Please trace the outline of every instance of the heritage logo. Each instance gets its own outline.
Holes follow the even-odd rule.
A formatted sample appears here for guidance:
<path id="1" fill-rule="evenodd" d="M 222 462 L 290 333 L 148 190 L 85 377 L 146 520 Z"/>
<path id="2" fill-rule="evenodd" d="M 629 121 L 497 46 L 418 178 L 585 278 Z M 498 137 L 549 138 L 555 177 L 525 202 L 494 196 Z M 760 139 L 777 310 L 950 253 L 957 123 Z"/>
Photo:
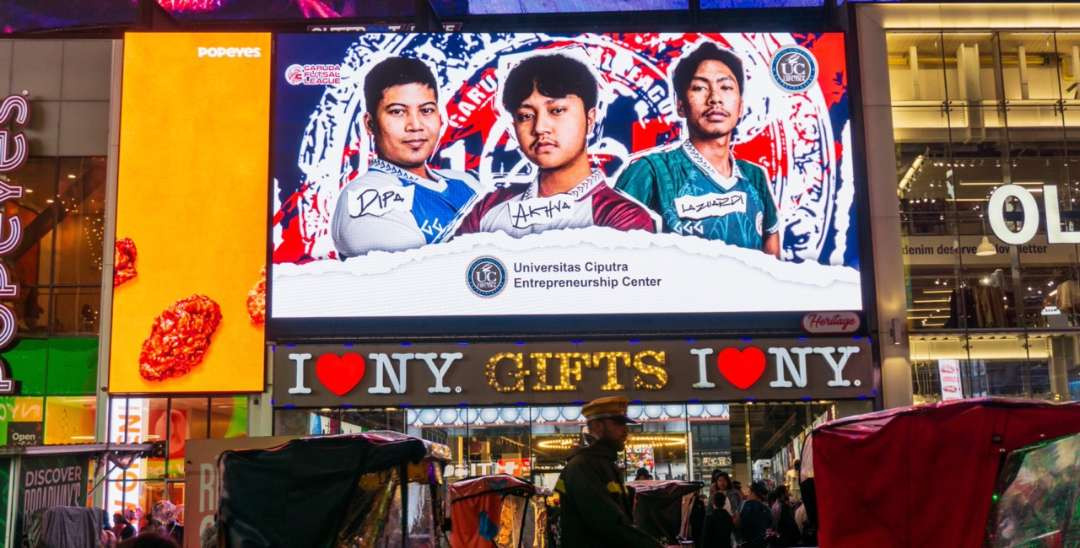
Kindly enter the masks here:
<path id="1" fill-rule="evenodd" d="M 467 269 L 467 285 L 472 292 L 481 297 L 493 297 L 502 291 L 506 284 L 507 274 L 506 268 L 499 260 L 492 257 L 481 257 L 474 260 Z"/>
<path id="2" fill-rule="evenodd" d="M 805 315 L 802 320 L 802 326 L 805 331 L 809 333 L 851 333 L 856 331 L 860 325 L 860 320 L 858 315 L 853 312 L 843 312 L 821 313 L 813 312 Z"/>
<path id="3" fill-rule="evenodd" d="M 799 92 L 807 89 L 815 82 L 817 75 L 817 64 L 813 55 L 804 48 L 796 46 L 788 46 L 777 51 L 773 57 L 771 64 L 771 72 L 775 83 L 781 88 L 789 92 Z"/>

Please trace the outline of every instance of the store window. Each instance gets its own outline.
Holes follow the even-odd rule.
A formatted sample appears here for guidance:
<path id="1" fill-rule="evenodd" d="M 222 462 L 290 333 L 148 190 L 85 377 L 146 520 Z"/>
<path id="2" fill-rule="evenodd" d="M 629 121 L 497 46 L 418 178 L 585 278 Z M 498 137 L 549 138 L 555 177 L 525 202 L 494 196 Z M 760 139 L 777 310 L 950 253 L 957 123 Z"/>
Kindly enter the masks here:
<path id="1" fill-rule="evenodd" d="M 1061 231 L 1080 230 L 1080 94 L 1077 90 L 1080 58 L 1080 34 L 996 30 L 955 32 L 891 32 L 887 34 L 904 260 L 907 277 L 908 322 L 916 402 L 985 395 L 1001 395 L 1060 400 L 1075 399 L 1080 378 L 1074 352 L 1080 332 L 1080 246 L 1049 240 L 1047 212 L 1057 212 Z M 1014 246 L 1001 240 L 990 222 L 999 215 L 1008 231 L 1019 231 L 1024 221 L 1024 211 L 1016 198 L 1007 198 L 999 211 L 991 211 L 990 196 L 1006 183 L 1019 186 L 1034 199 L 1040 224 L 1032 239 Z M 1057 192 L 1057 201 L 1045 200 L 1051 188 Z"/>
<path id="2" fill-rule="evenodd" d="M 639 423 L 630 427 L 625 450 L 618 456 L 628 482 L 634 479 L 637 471 L 644 467 L 654 479 L 703 481 L 707 485 L 714 469 L 726 471 L 744 484 L 753 479 L 765 480 L 773 486 L 791 482 L 790 472 L 812 427 L 838 415 L 832 402 L 733 404 L 692 402 L 688 403 L 631 405 L 627 413 Z M 466 407 L 410 409 L 275 409 L 275 435 L 328 435 L 390 428 L 449 446 L 452 456 L 444 475 L 451 482 L 474 476 L 501 473 L 514 475 L 552 489 L 569 456 L 584 443 L 585 422 L 579 405 L 560 406 Z M 850 402 L 859 413 L 871 409 L 868 402 Z"/>
<path id="3" fill-rule="evenodd" d="M 135 398 L 111 398 L 111 421 L 122 417 L 126 420 L 121 424 L 110 424 L 111 440 L 118 442 L 163 442 L 162 456 L 135 459 L 124 471 L 110 473 L 106 495 L 110 509 L 124 507 L 136 513 L 137 519 L 146 519 L 156 502 L 167 501 L 176 509 L 178 522 L 183 525 L 183 509 L 186 499 L 184 480 L 185 453 L 189 440 L 247 436 L 248 401 L 246 396 L 229 397 Z"/>

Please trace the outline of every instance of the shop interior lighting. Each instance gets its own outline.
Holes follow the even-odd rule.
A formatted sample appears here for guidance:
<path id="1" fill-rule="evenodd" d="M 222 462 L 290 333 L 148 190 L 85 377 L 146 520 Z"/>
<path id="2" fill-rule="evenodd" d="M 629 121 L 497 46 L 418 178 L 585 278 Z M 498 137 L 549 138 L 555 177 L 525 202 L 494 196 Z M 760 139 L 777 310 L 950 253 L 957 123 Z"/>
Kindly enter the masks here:
<path id="1" fill-rule="evenodd" d="M 686 435 L 636 434 L 630 434 L 626 442 L 626 446 L 636 448 L 654 448 L 683 447 L 687 445 Z M 541 440 L 536 443 L 537 449 L 552 450 L 568 450 L 578 445 L 580 440 L 579 436 L 560 436 Z"/>
<path id="2" fill-rule="evenodd" d="M 997 254 L 996 246 L 989 240 L 988 236 L 983 235 L 982 239 L 976 249 L 976 255 L 981 257 L 992 256 Z"/>
<path id="3" fill-rule="evenodd" d="M 1007 184 L 1002 181 L 962 181 L 958 184 L 961 186 L 974 186 L 995 187 Z M 1012 184 L 1023 186 L 1042 186 L 1044 182 L 1032 181 L 1024 181 L 1022 182 L 1013 182 Z"/>

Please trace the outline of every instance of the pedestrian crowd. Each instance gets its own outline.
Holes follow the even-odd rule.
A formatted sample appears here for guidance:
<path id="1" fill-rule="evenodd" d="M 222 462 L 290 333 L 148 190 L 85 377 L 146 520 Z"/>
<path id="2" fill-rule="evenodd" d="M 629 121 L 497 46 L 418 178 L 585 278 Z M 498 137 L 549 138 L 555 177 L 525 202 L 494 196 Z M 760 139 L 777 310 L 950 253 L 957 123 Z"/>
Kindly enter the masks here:
<path id="1" fill-rule="evenodd" d="M 774 548 L 804 546 L 816 546 L 816 510 L 813 498 L 812 479 L 802 483 L 804 501 L 793 500 L 786 485 L 781 484 L 770 490 L 764 482 L 756 481 L 747 486 L 742 486 L 725 472 L 715 469 L 712 474 L 708 497 L 700 496 L 691 515 L 691 529 L 695 547 L 704 548 Z"/>
<path id="2" fill-rule="evenodd" d="M 146 514 L 140 510 L 129 510 L 113 513 L 111 525 L 107 520 L 103 520 L 103 529 L 101 533 L 101 547 L 106 548 L 169 548 L 178 547 L 183 544 L 183 525 L 178 521 L 183 509 L 165 500 L 155 503 L 150 513 Z"/>

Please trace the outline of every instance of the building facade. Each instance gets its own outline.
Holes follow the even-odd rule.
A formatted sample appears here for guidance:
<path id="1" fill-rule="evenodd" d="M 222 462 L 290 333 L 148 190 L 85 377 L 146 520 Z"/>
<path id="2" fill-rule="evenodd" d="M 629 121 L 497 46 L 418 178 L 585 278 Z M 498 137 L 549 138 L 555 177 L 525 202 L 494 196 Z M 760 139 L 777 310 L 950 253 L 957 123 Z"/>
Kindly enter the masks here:
<path id="1" fill-rule="evenodd" d="M 559 314 L 534 323 L 494 315 L 453 324 L 414 311 L 411 318 L 361 322 L 354 318 L 275 315 L 273 301 L 289 304 L 288 281 L 274 276 L 316 263 L 341 264 L 318 223 L 305 223 L 304 207 L 334 207 L 316 190 L 318 158 L 332 160 L 329 189 L 368 168 L 348 146 L 319 148 L 341 136 L 318 127 L 350 127 L 351 119 L 318 116 L 335 108 L 320 93 L 340 83 L 350 37 L 298 37 L 284 31 L 309 30 L 307 23 L 236 22 L 227 33 L 158 33 L 160 29 L 200 30 L 213 14 L 134 15 L 112 28 L 150 31 L 98 39 L 21 37 L 0 41 L 0 95 L 23 95 L 30 103 L 29 157 L 19 169 L 1 176 L 24 187 L 22 198 L 3 207 L 22 221 L 23 241 L 6 261 L 22 291 L 5 302 L 18 319 L 18 341 L 2 352 L 19 392 L 0 397 L 7 540 L 14 542 L 29 511 L 25 470 L 79 467 L 82 503 L 145 515 L 161 499 L 188 508 L 198 523 L 208 510 L 195 492 L 187 445 L 192 440 L 337 434 L 377 429 L 402 431 L 446 444 L 453 453 L 448 478 L 507 472 L 551 487 L 567 454 L 581 443 L 581 403 L 602 394 L 628 394 L 637 420 L 624 461 L 628 474 L 645 467 L 658 478 L 702 480 L 720 468 L 739 478 L 786 482 L 811 428 L 826 420 L 882 408 L 983 396 L 1008 396 L 1059 401 L 1080 400 L 1080 275 L 1076 116 L 1080 57 L 1080 4 L 830 4 L 822 7 L 739 10 L 740 24 L 704 6 L 653 12 L 660 27 L 642 30 L 638 13 L 604 19 L 602 31 L 659 30 L 761 31 L 813 51 L 834 32 L 840 58 L 816 57 L 816 68 L 841 74 L 844 103 L 820 93 L 830 118 L 849 117 L 828 142 L 842 161 L 822 169 L 851 184 L 851 252 L 821 251 L 855 270 L 861 306 L 847 308 L 858 324 L 852 331 L 815 332 L 803 321 L 818 309 L 780 306 L 781 312 L 653 318 L 646 328 L 608 329 L 587 315 Z M 147 339 L 180 303 L 208 303 L 220 308 L 211 346 L 183 378 L 140 371 Z M 487 2 L 484 14 L 388 13 L 379 22 L 354 16 L 335 21 L 394 31 L 450 29 L 481 33 L 504 28 L 551 31 L 573 43 L 581 26 L 542 15 L 527 19 L 495 14 Z M 593 143 L 615 160 L 662 141 L 673 101 L 643 87 L 636 109 L 657 108 L 656 124 Z M 461 104 L 498 101 L 477 81 L 441 87 L 444 114 L 457 131 L 481 126 Z M 101 447 L 73 448 L 69 455 L 33 455 L 34 451 L 94 444 L 158 444 L 156 451 L 124 468 L 103 464 Z M 754 152 L 771 175 L 811 165 L 794 161 L 796 142 L 775 140 L 793 156 Z M 440 168 L 473 167 L 473 140 L 439 149 Z M 740 380 L 744 357 L 751 347 L 763 356 L 757 378 Z M 277 97 L 310 107 L 287 118 Z M 619 92 L 612 91 L 604 113 L 617 120 Z M 627 73 L 620 82 L 634 94 L 639 77 Z M 514 149 L 485 154 L 493 166 Z M 812 236 L 788 230 L 783 242 Z M 807 262 L 792 246 L 788 262 Z M 367 144 L 358 125 L 348 137 Z M 791 198 L 776 186 L 775 200 Z"/>

